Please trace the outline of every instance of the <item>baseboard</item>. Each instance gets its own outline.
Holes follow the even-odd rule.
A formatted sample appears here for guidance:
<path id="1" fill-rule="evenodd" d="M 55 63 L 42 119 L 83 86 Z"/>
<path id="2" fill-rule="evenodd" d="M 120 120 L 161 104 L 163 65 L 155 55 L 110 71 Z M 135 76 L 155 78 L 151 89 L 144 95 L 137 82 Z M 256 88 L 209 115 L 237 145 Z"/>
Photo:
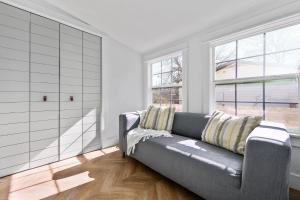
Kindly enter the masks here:
<path id="1" fill-rule="evenodd" d="M 113 138 L 108 138 L 103 140 L 102 143 L 102 148 L 105 148 L 113 146 L 118 144 L 119 141 L 118 138 L 112 137 Z"/>
<path id="2" fill-rule="evenodd" d="M 300 191 L 300 176 L 299 174 L 291 173 L 290 174 L 290 187 L 299 191 Z"/>

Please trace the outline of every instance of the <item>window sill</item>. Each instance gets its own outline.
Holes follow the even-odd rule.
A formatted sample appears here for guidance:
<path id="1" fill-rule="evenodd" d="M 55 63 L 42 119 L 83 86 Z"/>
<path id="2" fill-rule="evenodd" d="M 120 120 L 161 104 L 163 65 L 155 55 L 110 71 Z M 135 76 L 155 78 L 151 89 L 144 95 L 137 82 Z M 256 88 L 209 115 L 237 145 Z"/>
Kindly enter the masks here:
<path id="1" fill-rule="evenodd" d="M 290 135 L 290 137 L 295 138 L 296 138 L 300 139 L 300 133 L 289 133 Z"/>

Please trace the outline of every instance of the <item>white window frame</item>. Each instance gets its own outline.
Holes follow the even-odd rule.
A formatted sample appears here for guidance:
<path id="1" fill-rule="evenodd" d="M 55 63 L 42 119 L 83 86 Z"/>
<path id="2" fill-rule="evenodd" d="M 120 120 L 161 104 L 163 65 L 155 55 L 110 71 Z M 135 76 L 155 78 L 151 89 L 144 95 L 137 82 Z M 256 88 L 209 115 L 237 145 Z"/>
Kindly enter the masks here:
<path id="1" fill-rule="evenodd" d="M 300 13 L 295 15 L 289 16 L 278 20 L 272 21 L 268 23 L 258 26 L 242 31 L 238 32 L 213 40 L 209 42 L 210 60 L 210 80 L 209 89 L 210 93 L 209 113 L 213 112 L 215 109 L 215 85 L 218 84 L 239 83 L 243 83 L 261 81 L 276 80 L 280 79 L 297 78 L 300 80 L 300 73 L 296 74 L 275 75 L 266 77 L 262 76 L 258 77 L 242 78 L 237 79 L 215 80 L 215 72 L 216 68 L 214 50 L 216 46 L 219 46 L 227 43 L 232 42 L 260 34 L 273 31 L 295 25 L 300 24 Z M 298 124 L 299 126 L 297 131 L 293 130 L 287 130 L 292 134 L 300 135 L 300 105 L 298 110 L 299 119 Z M 300 94 L 300 81 L 298 81 L 298 94 Z M 298 98 L 298 106 L 300 103 L 300 98 Z"/>
<path id="2" fill-rule="evenodd" d="M 152 104 L 152 64 L 153 64 L 162 60 L 167 59 L 181 55 L 182 56 L 183 72 L 182 70 L 183 75 L 182 86 L 182 112 L 187 112 L 188 110 L 188 103 L 187 97 L 188 99 L 187 80 L 187 71 L 188 67 L 187 62 L 187 49 L 181 49 L 165 55 L 160 56 L 150 60 L 145 61 L 145 70 L 144 74 L 146 74 L 144 83 L 145 87 L 143 88 L 146 88 L 144 93 L 145 101 L 144 103 L 146 107 Z"/>

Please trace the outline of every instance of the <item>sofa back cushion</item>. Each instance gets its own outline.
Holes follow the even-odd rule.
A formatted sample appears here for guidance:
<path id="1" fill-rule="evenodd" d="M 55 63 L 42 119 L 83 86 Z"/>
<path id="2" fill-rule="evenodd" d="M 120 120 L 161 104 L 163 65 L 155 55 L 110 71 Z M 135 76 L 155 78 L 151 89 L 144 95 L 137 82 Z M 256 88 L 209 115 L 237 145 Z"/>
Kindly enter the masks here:
<path id="1" fill-rule="evenodd" d="M 146 129 L 155 129 L 155 128 L 157 117 L 160 111 L 160 108 L 158 107 L 156 107 L 152 105 L 150 105 L 147 110 L 143 117 L 140 121 L 140 127 Z"/>
<path id="2" fill-rule="evenodd" d="M 205 114 L 196 113 L 180 112 L 176 112 L 174 118 L 172 130 L 172 133 L 178 135 L 184 136 L 201 140 L 201 135 L 209 119 L 209 116 Z"/>
<path id="3" fill-rule="evenodd" d="M 171 106 L 163 107 L 157 107 L 153 105 L 150 105 L 145 113 L 144 111 L 140 112 L 139 112 L 141 120 L 140 121 L 139 128 L 158 130 L 165 130 L 169 132 L 170 132 L 172 128 L 175 111 L 175 107 L 169 107 Z"/>
<path id="4" fill-rule="evenodd" d="M 161 107 L 158 115 L 157 118 L 155 126 L 155 130 L 165 130 L 169 132 L 171 131 L 173 123 L 175 111 L 175 107 Z"/>
<path id="5" fill-rule="evenodd" d="M 221 111 L 215 111 L 212 115 L 205 128 L 202 134 L 202 141 L 227 149 L 236 153 L 243 154 L 245 149 L 246 140 L 249 134 L 261 123 L 262 117 L 258 116 L 246 116 L 244 117 L 232 116 Z"/>

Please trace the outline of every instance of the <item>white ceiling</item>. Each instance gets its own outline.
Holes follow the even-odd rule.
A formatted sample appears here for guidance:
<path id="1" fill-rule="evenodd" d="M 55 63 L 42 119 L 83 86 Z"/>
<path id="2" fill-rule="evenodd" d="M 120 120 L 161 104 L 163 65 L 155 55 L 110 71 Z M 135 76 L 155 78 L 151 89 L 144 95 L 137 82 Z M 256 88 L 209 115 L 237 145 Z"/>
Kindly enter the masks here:
<path id="1" fill-rule="evenodd" d="M 280 6 L 288 3 L 295 2 L 295 0 L 46 0 L 51 4 L 84 21 L 104 32 L 115 39 L 139 52 L 144 53 L 157 47 L 189 35 L 240 17 L 242 18 L 246 13 L 254 13 L 258 10 L 267 9 L 275 5 Z"/>

